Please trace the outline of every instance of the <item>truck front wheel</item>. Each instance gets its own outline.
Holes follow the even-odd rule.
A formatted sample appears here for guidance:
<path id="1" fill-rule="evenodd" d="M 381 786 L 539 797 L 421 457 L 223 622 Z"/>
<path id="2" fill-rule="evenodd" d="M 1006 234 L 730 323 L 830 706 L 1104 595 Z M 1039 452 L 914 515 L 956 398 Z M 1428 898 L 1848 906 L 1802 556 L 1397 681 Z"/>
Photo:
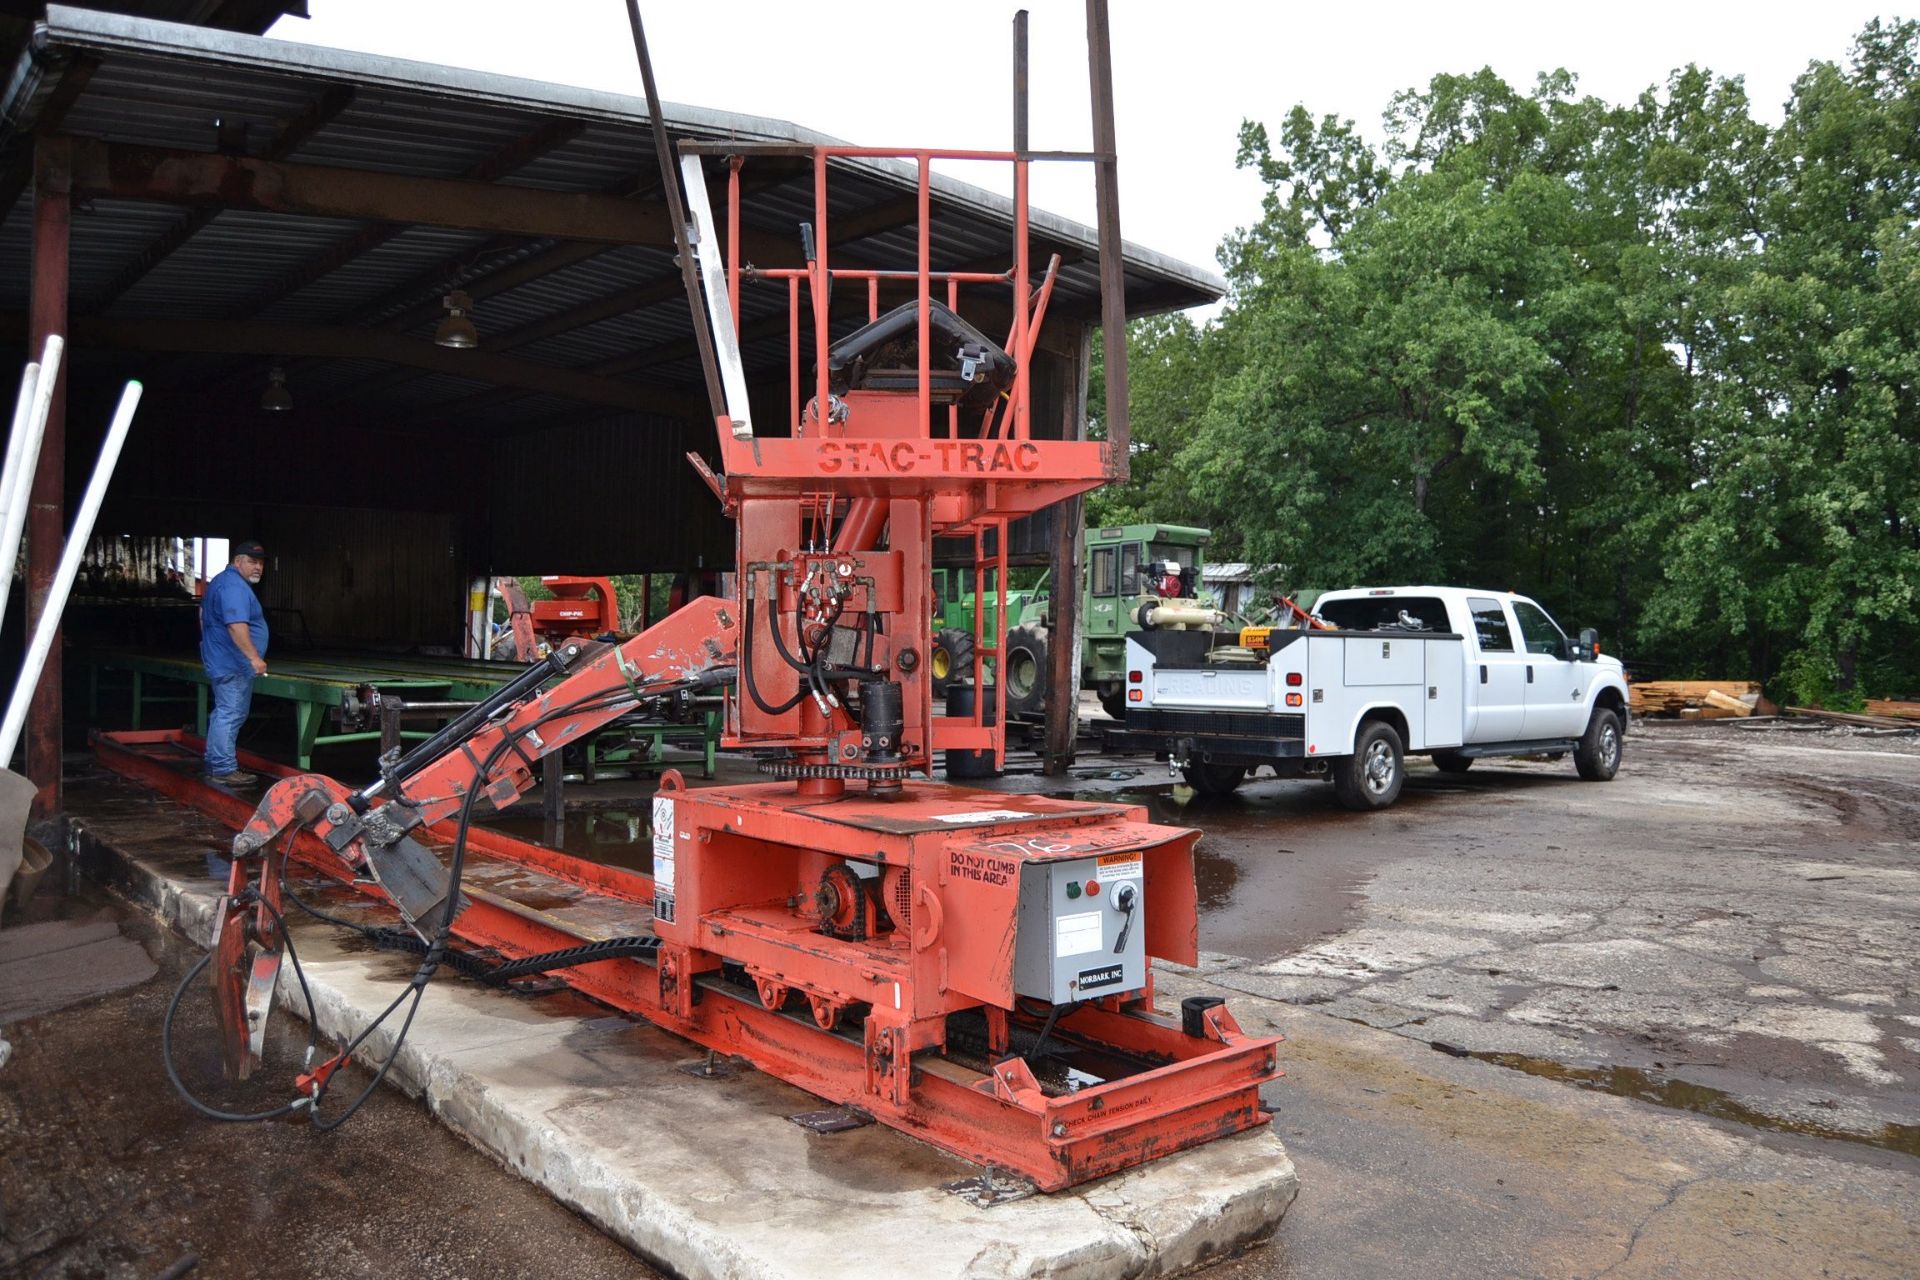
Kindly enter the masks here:
<path id="1" fill-rule="evenodd" d="M 1617 772 L 1622 758 L 1623 742 L 1620 718 L 1612 709 L 1602 708 L 1595 711 L 1587 729 L 1574 751 L 1576 769 L 1582 779 L 1593 781 L 1610 781 Z"/>
<path id="2" fill-rule="evenodd" d="M 1204 762 L 1192 762 L 1182 766 L 1182 775 L 1188 783 L 1201 796 L 1215 798 L 1231 795 L 1243 783 L 1248 767 L 1241 765 L 1229 765 Z"/>
<path id="3" fill-rule="evenodd" d="M 1355 812 L 1383 809 L 1395 803 L 1404 782 L 1404 747 L 1400 736 L 1392 725 L 1382 720 L 1373 720 L 1362 725 L 1357 735 L 1353 755 L 1335 764 L 1332 772 L 1336 793 L 1343 806 Z"/>

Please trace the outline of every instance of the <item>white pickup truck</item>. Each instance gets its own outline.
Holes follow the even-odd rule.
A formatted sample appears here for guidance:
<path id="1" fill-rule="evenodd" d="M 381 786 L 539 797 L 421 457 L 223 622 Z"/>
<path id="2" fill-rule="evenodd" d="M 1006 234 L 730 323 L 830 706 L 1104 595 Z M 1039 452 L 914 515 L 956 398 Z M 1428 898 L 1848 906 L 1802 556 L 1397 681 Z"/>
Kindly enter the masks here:
<path id="1" fill-rule="evenodd" d="M 1619 768 L 1628 721 L 1627 692 L 1620 660 L 1601 655 L 1592 630 L 1571 641 L 1538 603 L 1510 593 L 1443 587 L 1391 587 L 1333 591 L 1320 596 L 1311 613 L 1323 629 L 1271 630 L 1264 651 L 1241 646 L 1241 636 L 1204 629 L 1151 627 L 1128 636 L 1126 734 L 1137 743 L 1144 736 L 1203 795 L 1228 795 L 1262 765 L 1282 776 L 1319 776 L 1331 780 L 1342 803 L 1355 811 L 1388 807 L 1401 793 L 1407 754 L 1429 754 L 1441 771 L 1463 772 L 1479 757 L 1544 754 L 1553 759 L 1572 753 L 1580 778 L 1609 781 Z"/>

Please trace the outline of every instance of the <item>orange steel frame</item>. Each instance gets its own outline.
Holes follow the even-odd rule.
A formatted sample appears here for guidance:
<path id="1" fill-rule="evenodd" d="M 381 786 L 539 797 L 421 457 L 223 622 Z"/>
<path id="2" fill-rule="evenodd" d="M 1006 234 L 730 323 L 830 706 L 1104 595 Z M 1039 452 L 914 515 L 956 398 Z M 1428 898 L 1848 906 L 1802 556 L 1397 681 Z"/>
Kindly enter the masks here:
<path id="1" fill-rule="evenodd" d="M 1009 1055 L 1013 1030 L 1042 1020 L 1015 992 L 1019 883 L 1031 867 L 1103 856 L 1137 864 L 1146 954 L 1190 966 L 1198 960 L 1192 831 L 1151 825 L 1143 808 L 967 790 L 927 781 L 936 749 L 1004 749 L 1002 694 L 970 717 L 939 714 L 930 701 L 931 547 L 935 535 L 973 538 L 978 586 L 1005 590 L 1006 524 L 1125 472 L 1106 443 L 1042 439 L 1031 433 L 1029 367 L 1038 317 L 1027 278 L 1027 156 L 1014 153 L 828 147 L 813 149 L 817 259 L 802 273 L 756 273 L 805 287 L 813 309 L 814 396 L 794 412 L 790 436 L 740 436 L 718 419 L 722 476 L 709 479 L 738 526 L 736 599 L 701 598 L 618 647 L 584 645 L 565 678 L 502 713 L 401 783 L 353 793 L 330 779 L 285 772 L 250 817 L 230 797 L 155 764 L 152 735 L 105 735 L 97 748 L 110 766 L 239 823 L 232 895 L 258 870 L 261 895 L 273 900 L 285 830 L 302 865 L 375 893 L 357 874 L 382 875 L 381 847 L 348 804 L 357 798 L 368 820 L 414 817 L 413 839 L 431 847 L 472 787 L 500 808 L 531 787 L 535 758 L 619 713 L 607 702 L 625 686 L 738 671 L 727 705 L 728 746 L 788 749 L 785 781 L 691 790 L 670 773 L 656 801 L 655 879 L 608 876 L 560 855 L 471 838 L 468 857 L 503 857 L 627 902 L 659 941 L 657 953 L 559 971 L 581 991 L 956 1153 L 1057 1189 L 1266 1122 L 1258 1087 L 1277 1075 L 1276 1038 L 1246 1036 L 1222 1005 L 1201 1012 L 1196 1034 L 1154 1011 L 1152 983 L 1060 1009 L 1056 1042 L 1135 1064 L 1071 1092 L 1044 1089 L 1024 1058 Z M 834 270 L 826 260 L 828 173 L 837 163 L 886 156 L 909 158 L 918 177 L 918 378 L 915 390 L 829 389 L 827 295 L 833 279 L 863 281 L 873 311 L 877 275 Z M 973 435 L 957 412 L 935 413 L 929 307 L 936 282 L 957 302 L 959 284 L 1010 286 L 1012 382 Z M 1014 259 L 1009 271 L 960 277 L 931 269 L 930 179 L 934 161 L 985 159 L 1014 165 Z M 903 728 L 881 768 L 844 696 L 809 696 L 782 650 L 824 652 L 840 627 L 853 635 L 840 666 L 899 681 Z M 537 955 L 581 941 L 475 891 L 452 933 L 512 957 Z M 276 949 L 265 907 L 228 907 L 221 935 L 227 1026 L 236 1027 L 247 953 Z M 865 936 L 831 932 L 817 892 L 842 863 L 863 864 L 879 891 Z M 954 1016 L 979 1013 L 986 1043 L 978 1056 L 950 1044 Z M 729 227 L 740 224 L 739 161 L 730 162 Z M 736 254 L 729 256 L 729 292 L 742 287 Z M 523 749 L 493 752 L 512 735 Z"/>

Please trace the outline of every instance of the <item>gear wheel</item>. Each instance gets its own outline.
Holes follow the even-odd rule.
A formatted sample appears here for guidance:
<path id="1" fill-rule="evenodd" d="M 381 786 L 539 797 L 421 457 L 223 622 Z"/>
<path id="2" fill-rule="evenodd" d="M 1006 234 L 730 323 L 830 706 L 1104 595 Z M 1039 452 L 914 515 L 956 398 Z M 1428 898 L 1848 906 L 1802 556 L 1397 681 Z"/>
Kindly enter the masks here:
<path id="1" fill-rule="evenodd" d="M 856 872 L 844 862 L 827 867 L 813 896 L 822 931 L 829 936 L 846 940 L 863 940 L 867 937 L 868 895 L 863 882 Z"/>

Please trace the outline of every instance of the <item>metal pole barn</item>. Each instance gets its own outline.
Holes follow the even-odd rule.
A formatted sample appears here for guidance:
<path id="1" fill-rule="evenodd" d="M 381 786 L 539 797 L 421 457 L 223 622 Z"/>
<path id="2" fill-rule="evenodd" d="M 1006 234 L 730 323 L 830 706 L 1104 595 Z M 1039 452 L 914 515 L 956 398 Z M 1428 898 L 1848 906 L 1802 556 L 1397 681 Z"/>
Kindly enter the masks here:
<path id="1" fill-rule="evenodd" d="M 68 317 L 71 153 L 67 140 L 42 136 L 35 140 L 33 221 L 29 331 L 29 350 L 42 350 L 49 334 L 66 334 Z M 55 388 L 36 474 L 33 481 L 27 527 L 27 626 L 29 635 L 45 608 L 64 544 L 65 409 L 70 357 Z M 26 753 L 27 776 L 36 785 L 41 813 L 57 810 L 61 802 L 62 672 L 61 638 L 57 631 L 29 712 Z"/>

